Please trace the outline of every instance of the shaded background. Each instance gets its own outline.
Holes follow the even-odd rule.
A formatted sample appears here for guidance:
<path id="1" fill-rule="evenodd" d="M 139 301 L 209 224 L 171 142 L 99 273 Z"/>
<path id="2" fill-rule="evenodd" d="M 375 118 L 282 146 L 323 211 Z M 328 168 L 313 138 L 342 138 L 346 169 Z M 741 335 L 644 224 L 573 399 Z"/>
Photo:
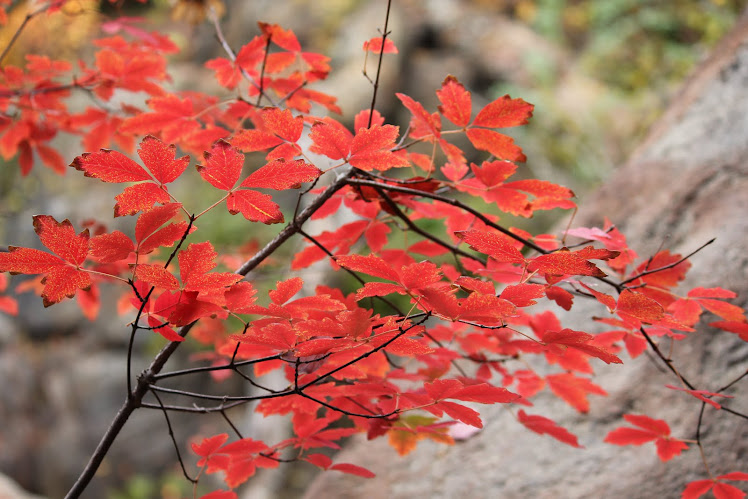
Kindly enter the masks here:
<path id="1" fill-rule="evenodd" d="M 659 114 L 679 82 L 733 23 L 745 2 L 723 0 L 517 1 L 395 0 L 391 27 L 400 55 L 387 57 L 378 108 L 390 121 L 405 126 L 409 116 L 394 98 L 394 92 L 404 92 L 433 110 L 437 104 L 434 92 L 447 74 L 454 74 L 475 96 L 486 103 L 506 92 L 537 105 L 531 125 L 511 132 L 528 157 L 526 176 L 551 180 L 573 188 L 584 205 L 584 193 L 619 166 Z M 77 475 L 119 405 L 124 391 L 124 349 L 127 339 L 126 318 L 101 316 L 93 325 L 82 319 L 76 306 L 68 302 L 43 311 L 38 297 L 22 294 L 19 318 L 0 317 L 0 377 L 6 384 L 0 395 L 0 469 L 34 492 L 60 497 Z M 320 89 L 339 97 L 346 121 L 370 102 L 371 87 L 362 75 L 362 41 L 375 36 L 384 16 L 385 1 L 327 0 L 321 3 L 284 0 L 231 1 L 126 2 L 113 6 L 88 0 L 71 0 L 63 15 L 38 18 L 28 27 L 6 63 L 19 63 L 26 52 L 62 58 L 85 57 L 102 21 L 119 14 L 146 17 L 151 27 L 170 33 L 184 51 L 174 59 L 174 89 L 194 89 L 228 95 L 213 83 L 212 72 L 201 67 L 204 61 L 222 55 L 211 24 L 198 22 L 207 5 L 226 11 L 222 23 L 228 42 L 236 49 L 256 34 L 256 21 L 275 22 L 295 31 L 304 48 L 332 56 L 333 72 Z M 48 213 L 72 220 L 76 226 L 91 213 L 109 213 L 115 191 L 74 174 L 62 179 L 37 166 L 29 177 L 21 178 L 17 165 L 8 162 L 0 171 L 0 243 L 32 246 L 31 213 Z M 135 413 L 89 492 L 89 497 L 179 497 L 191 491 L 175 467 L 173 453 L 160 413 Z M 279 472 L 285 479 L 271 495 L 295 497 L 307 482 L 309 469 Z M 200 228 L 205 238 L 233 245 L 236 219 L 227 225 Z M 17 1 L 8 24 L 0 34 L 0 47 L 4 46 L 29 7 Z M 208 420 L 191 418 L 179 422 L 182 439 L 207 428 Z M 159 339 L 144 339 L 138 346 L 144 363 L 160 346 Z M 59 140 L 64 155 L 70 159 L 83 152 L 75 140 Z M 544 230 L 554 221 L 552 214 L 533 220 L 529 230 Z"/>

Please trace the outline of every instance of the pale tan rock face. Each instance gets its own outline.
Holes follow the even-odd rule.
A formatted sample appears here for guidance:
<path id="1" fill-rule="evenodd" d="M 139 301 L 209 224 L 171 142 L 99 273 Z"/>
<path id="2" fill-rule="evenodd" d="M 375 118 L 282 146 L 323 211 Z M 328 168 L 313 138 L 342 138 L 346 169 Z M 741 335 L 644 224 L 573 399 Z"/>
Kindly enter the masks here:
<path id="1" fill-rule="evenodd" d="M 623 413 L 645 413 L 668 421 L 675 435 L 693 439 L 701 404 L 663 386 L 676 380 L 645 355 L 622 366 L 598 366 L 596 382 L 608 390 L 610 397 L 594 399 L 589 415 L 579 415 L 551 397 L 538 399 L 531 413 L 547 415 L 580 436 L 584 450 L 575 449 L 526 431 L 501 406 L 484 410 L 485 430 L 476 437 L 447 449 L 427 442 L 403 460 L 382 441 L 356 441 L 335 459 L 363 465 L 379 475 L 373 480 L 364 480 L 333 473 L 322 474 L 310 487 L 306 497 L 347 498 L 463 497 L 488 498 L 679 497 L 687 481 L 706 478 L 698 451 L 694 448 L 667 464 L 660 463 L 652 448 L 616 447 L 601 443 L 605 435 L 620 424 Z M 646 140 L 628 163 L 620 167 L 603 187 L 580 202 L 582 209 L 575 223 L 584 226 L 601 222 L 604 213 L 618 225 L 641 255 L 652 254 L 662 245 L 684 255 L 715 236 L 716 242 L 692 258 L 693 267 L 687 286 L 725 286 L 739 293 L 739 304 L 745 306 L 748 293 L 748 54 L 748 20 L 744 19 L 694 75 Z M 748 361 L 748 345 L 731 335 L 700 327 L 692 337 L 675 347 L 673 358 L 691 382 L 715 389 L 744 372 Z M 701 433 L 713 475 L 743 469 L 748 455 L 748 425 L 745 420 L 707 408 Z M 591 314 L 601 314 L 595 304 L 577 304 L 566 326 L 589 331 Z M 732 407 L 744 413 L 748 410 L 744 389 L 738 388 Z"/>

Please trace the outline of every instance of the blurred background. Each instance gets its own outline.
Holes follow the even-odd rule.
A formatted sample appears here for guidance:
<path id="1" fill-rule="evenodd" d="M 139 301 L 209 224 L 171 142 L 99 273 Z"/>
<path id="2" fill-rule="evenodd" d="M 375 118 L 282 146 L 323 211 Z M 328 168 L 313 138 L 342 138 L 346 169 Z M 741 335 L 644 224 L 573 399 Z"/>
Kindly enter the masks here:
<path id="1" fill-rule="evenodd" d="M 377 106 L 388 122 L 407 126 L 409 115 L 393 94 L 403 92 L 433 111 L 438 103 L 434 93 L 448 73 L 457 76 L 480 105 L 507 93 L 536 105 L 530 125 L 509 132 L 529 157 L 521 175 L 554 181 L 572 188 L 580 199 L 625 160 L 691 70 L 736 21 L 746 2 L 735 0 L 395 0 L 390 25 L 399 54 L 387 57 Z M 84 319 L 75 305 L 67 302 L 43 311 L 39 297 L 20 294 L 21 312 L 17 318 L 0 314 L 0 422 L 0 470 L 31 492 L 53 498 L 64 495 L 122 401 L 127 319 L 103 311 L 93 325 Z M 204 61 L 223 55 L 212 24 L 205 20 L 208 8 L 219 12 L 226 40 L 237 50 L 257 33 L 257 20 L 293 29 L 305 49 L 332 57 L 332 76 L 315 88 L 339 97 L 343 121 L 350 124 L 355 113 L 369 106 L 372 88 L 363 75 L 363 41 L 376 36 L 384 18 L 385 0 L 175 0 L 123 1 L 69 0 L 58 15 L 34 17 L 3 64 L 21 64 L 26 53 L 73 60 L 92 56 L 91 40 L 102 35 L 102 24 L 118 16 L 143 17 L 142 27 L 167 33 L 182 50 L 172 60 L 173 89 L 231 95 L 217 86 Z M 60 177 L 39 165 L 25 178 L 12 159 L 0 168 L 0 243 L 32 246 L 31 214 L 44 213 L 71 219 L 76 227 L 93 212 L 109 214 L 117 189 L 73 174 Z M 191 496 L 191 488 L 178 471 L 161 415 L 150 412 L 131 419 L 87 496 L 121 499 Z M 313 470 L 276 471 L 276 478 L 257 480 L 251 497 L 298 497 Z M 40 2 L 14 1 L 8 11 L 8 21 L 0 32 L 0 49 L 5 48 L 24 19 Z M 224 225 L 203 224 L 201 237 L 232 246 L 241 218 Z M 176 418 L 181 440 L 214 426 L 208 419 Z M 161 339 L 145 338 L 137 346 L 143 366 L 161 346 Z M 82 152 L 78 140 L 60 137 L 57 144 L 69 161 Z M 541 232 L 555 221 L 553 214 L 532 219 L 524 228 Z M 182 186 L 186 193 L 203 187 Z M 222 392 L 242 389 L 223 386 Z"/>

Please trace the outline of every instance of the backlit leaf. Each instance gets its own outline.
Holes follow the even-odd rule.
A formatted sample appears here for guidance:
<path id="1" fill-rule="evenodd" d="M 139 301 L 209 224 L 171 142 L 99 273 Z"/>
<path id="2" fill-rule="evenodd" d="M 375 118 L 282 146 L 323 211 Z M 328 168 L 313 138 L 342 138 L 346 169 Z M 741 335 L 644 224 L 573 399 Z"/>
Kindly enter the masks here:
<path id="1" fill-rule="evenodd" d="M 480 252 L 488 255 L 497 261 L 511 263 L 524 263 L 525 259 L 521 253 L 515 246 L 514 241 L 503 235 L 492 232 L 488 232 L 476 230 L 467 230 L 454 233 L 472 248 Z"/>
<path id="2" fill-rule="evenodd" d="M 218 189 L 229 191 L 234 187 L 240 176 L 244 162 L 244 155 L 237 150 L 227 142 L 223 140 L 218 140 L 209 151 L 204 152 L 205 165 L 197 165 L 197 169 L 202 178 Z"/>
<path id="3" fill-rule="evenodd" d="M 272 201 L 272 196 L 252 190 L 238 190 L 231 192 L 227 200 L 227 208 L 231 214 L 241 213 L 247 220 L 259 222 L 266 224 L 283 223 L 284 217 L 278 205 Z"/>
<path id="4" fill-rule="evenodd" d="M 525 162 L 527 158 L 523 153 L 520 147 L 514 144 L 514 139 L 510 137 L 491 130 L 479 128 L 469 128 L 466 132 L 468 138 L 475 148 L 489 152 L 500 159 L 518 162 Z"/>
<path id="5" fill-rule="evenodd" d="M 579 377 L 571 373 L 564 373 L 550 375 L 546 377 L 547 382 L 553 393 L 560 397 L 581 413 L 585 413 L 589 411 L 589 402 L 587 398 L 589 394 L 608 395 L 603 389 L 586 378 Z"/>
<path id="6" fill-rule="evenodd" d="M 620 294 L 617 305 L 617 313 L 633 317 L 647 323 L 655 323 L 664 317 L 664 310 L 662 306 L 654 300 L 640 293 L 626 289 Z"/>
<path id="7" fill-rule="evenodd" d="M 606 277 L 605 273 L 592 263 L 574 253 L 566 251 L 561 251 L 538 256 L 531 260 L 528 266 L 528 270 L 556 276 L 569 275 L 585 275 L 599 277 Z"/>
<path id="8" fill-rule="evenodd" d="M 398 53 L 398 50 L 394 43 L 390 38 L 386 39 L 384 45 L 384 49 L 382 49 L 382 37 L 375 37 L 363 43 L 363 50 L 379 54 L 380 53 Z"/>
<path id="9" fill-rule="evenodd" d="M 102 234 L 91 239 L 90 242 L 91 256 L 101 263 L 113 263 L 127 258 L 131 252 L 135 251 L 135 247 L 131 239 L 123 233 L 119 231 L 115 231 L 109 234 Z"/>
<path id="10" fill-rule="evenodd" d="M 444 81 L 440 90 L 437 91 L 437 96 L 441 104 L 439 111 L 444 117 L 459 127 L 464 127 L 469 124 L 472 111 L 471 95 L 455 77 L 450 75 Z"/>
<path id="11" fill-rule="evenodd" d="M 508 95 L 504 95 L 485 106 L 478 114 L 473 122 L 473 126 L 478 126 L 490 128 L 502 128 L 518 126 L 527 124 L 533 112 L 534 106 L 520 99 L 511 99 Z"/>
<path id="12" fill-rule="evenodd" d="M 322 172 L 316 167 L 302 160 L 286 161 L 282 159 L 278 159 L 267 164 L 255 171 L 241 183 L 241 187 L 266 188 L 278 190 L 283 190 L 297 187 L 306 182 L 310 182 L 316 179 Z"/>
<path id="13" fill-rule="evenodd" d="M 85 176 L 97 178 L 105 182 L 111 182 L 115 183 L 126 182 L 138 182 L 152 179 L 146 170 L 136 162 L 120 152 L 106 149 L 101 149 L 99 152 L 87 153 L 77 157 L 70 165 L 78 170 L 83 171 Z"/>
<path id="14" fill-rule="evenodd" d="M 150 170 L 154 177 L 159 183 L 164 184 L 172 182 L 182 174 L 189 164 L 190 158 L 186 156 L 176 159 L 176 146 L 165 144 L 154 136 L 147 136 L 141 141 L 138 154 L 146 167 Z"/>

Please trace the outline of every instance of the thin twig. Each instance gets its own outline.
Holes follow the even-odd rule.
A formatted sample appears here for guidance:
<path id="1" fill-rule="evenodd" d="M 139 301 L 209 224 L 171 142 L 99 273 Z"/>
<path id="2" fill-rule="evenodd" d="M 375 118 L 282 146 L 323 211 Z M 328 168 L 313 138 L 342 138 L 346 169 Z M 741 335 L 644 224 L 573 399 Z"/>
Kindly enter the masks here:
<path id="1" fill-rule="evenodd" d="M 61 3 L 61 0 L 57 2 L 51 2 L 38 8 L 37 10 L 27 13 L 22 22 L 10 40 L 0 56 L 0 65 L 11 50 L 11 49 L 18 39 L 23 31 L 31 20 L 38 15 L 46 11 L 57 4 Z"/>
<path id="2" fill-rule="evenodd" d="M 622 287 L 628 283 L 638 279 L 644 276 L 667 270 L 673 268 L 687 260 L 694 255 L 703 249 L 707 246 L 715 242 L 716 238 L 712 238 L 712 239 L 708 241 L 695 250 L 683 257 L 677 261 L 667 265 L 654 269 L 650 270 L 646 270 L 621 282 L 620 285 Z"/>
<path id="3" fill-rule="evenodd" d="M 388 0 L 384 26 L 382 33 L 382 45 L 380 51 L 378 65 L 374 85 L 367 128 L 371 128 L 374 114 L 376 101 L 379 85 L 386 39 L 389 34 L 388 29 L 390 14 L 392 0 Z"/>
<path id="4" fill-rule="evenodd" d="M 150 393 L 152 393 L 162 408 L 163 412 L 167 425 L 169 434 L 175 449 L 176 454 L 183 473 L 186 479 L 192 483 L 197 483 L 196 479 L 191 478 L 186 469 L 178 446 L 168 414 L 157 392 L 153 391 Z"/>

